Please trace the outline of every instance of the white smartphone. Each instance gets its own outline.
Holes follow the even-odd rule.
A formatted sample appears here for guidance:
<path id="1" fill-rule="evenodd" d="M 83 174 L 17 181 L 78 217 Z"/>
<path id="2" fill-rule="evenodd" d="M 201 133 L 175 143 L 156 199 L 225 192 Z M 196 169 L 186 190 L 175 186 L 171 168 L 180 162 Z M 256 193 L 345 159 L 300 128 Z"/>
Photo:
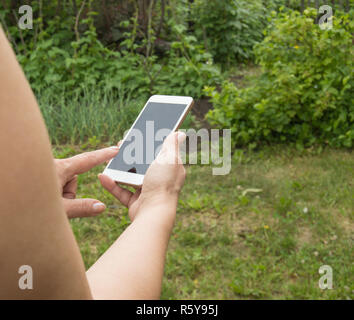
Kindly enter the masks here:
<path id="1" fill-rule="evenodd" d="M 134 123 L 123 139 L 117 156 L 110 161 L 103 173 L 119 183 L 131 186 L 138 187 L 143 184 L 144 176 L 152 161 L 156 158 L 164 140 L 171 132 L 176 131 L 184 120 L 193 105 L 193 100 L 191 97 L 177 96 L 153 95 L 147 102 Z"/>

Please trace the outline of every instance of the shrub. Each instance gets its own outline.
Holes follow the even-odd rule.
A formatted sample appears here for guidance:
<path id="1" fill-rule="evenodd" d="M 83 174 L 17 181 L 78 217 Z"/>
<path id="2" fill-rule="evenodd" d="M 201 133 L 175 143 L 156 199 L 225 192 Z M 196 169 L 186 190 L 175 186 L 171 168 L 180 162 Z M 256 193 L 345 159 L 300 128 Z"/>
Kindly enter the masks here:
<path id="1" fill-rule="evenodd" d="M 165 59 L 166 62 L 159 77 L 155 89 L 155 93 L 177 95 L 186 95 L 191 96 L 198 100 L 203 94 L 203 88 L 207 85 L 212 85 L 221 84 L 223 77 L 218 66 L 214 63 L 212 55 L 206 51 L 197 41 L 193 35 L 188 35 L 186 31 L 186 27 L 182 25 L 175 25 L 171 27 L 177 39 L 171 43 L 171 49 L 168 55 Z"/>
<path id="2" fill-rule="evenodd" d="M 349 14 L 339 14 L 333 18 L 333 30 L 322 30 L 314 22 L 316 10 L 306 10 L 303 16 L 296 12 L 281 14 L 266 31 L 266 37 L 263 42 L 256 46 L 255 52 L 257 60 L 263 69 L 263 73 L 256 81 L 253 86 L 245 89 L 239 89 L 229 82 L 225 82 L 220 93 L 210 87 L 205 89 L 214 104 L 214 109 L 206 116 L 213 124 L 233 129 L 234 144 L 243 145 L 251 143 L 255 145 L 264 142 L 288 142 L 295 143 L 299 146 L 308 146 L 318 143 L 339 147 L 352 147 L 354 138 L 353 52 L 352 39 L 354 23 L 352 10 Z"/>
<path id="3" fill-rule="evenodd" d="M 263 39 L 262 31 L 266 23 L 265 15 L 267 11 L 260 0 L 227 0 L 221 1 L 195 0 L 192 6 L 192 20 L 195 25 L 195 32 L 197 37 L 200 42 L 205 44 L 207 51 L 211 52 L 216 62 L 226 65 L 236 61 L 244 61 L 253 58 L 252 50 L 254 45 Z"/>
<path id="4" fill-rule="evenodd" d="M 96 91 L 106 91 L 106 89 L 111 89 L 116 92 L 118 88 L 126 87 L 132 91 L 136 90 L 140 93 L 146 93 L 148 79 L 144 76 L 143 71 L 136 67 L 138 64 L 138 58 L 131 55 L 124 55 L 104 47 L 98 39 L 91 15 L 95 12 L 91 12 L 88 19 L 82 21 L 82 25 L 87 25 L 86 29 L 81 36 L 77 38 L 73 37 L 72 31 L 67 26 L 66 21 L 60 22 L 57 18 L 52 20 L 40 36 L 36 44 L 30 43 L 26 46 L 33 49 L 26 50 L 26 54 L 22 52 L 18 54 L 18 58 L 32 87 L 36 93 L 46 90 L 50 90 L 53 92 L 63 92 L 67 96 L 79 94 L 88 89 Z"/>
<path id="5" fill-rule="evenodd" d="M 54 14 L 56 7 L 53 3 L 45 5 L 45 12 L 48 17 L 43 25 L 41 17 L 34 21 L 36 30 L 30 31 L 21 31 L 16 25 L 6 28 L 13 43 L 19 60 L 32 87 L 37 95 L 42 95 L 46 90 L 56 95 L 60 93 L 65 95 L 65 99 L 71 96 L 76 98 L 90 91 L 100 92 L 104 95 L 109 91 L 116 95 L 122 91 L 131 93 L 136 97 L 145 97 L 154 94 L 190 95 L 196 98 L 202 96 L 204 85 L 214 85 L 220 82 L 221 76 L 219 68 L 214 64 L 211 55 L 199 44 L 194 36 L 189 34 L 184 21 L 177 23 L 177 17 L 171 17 L 164 25 L 169 34 L 169 41 L 164 42 L 168 48 L 158 54 L 156 48 L 157 33 L 149 23 L 146 36 L 139 28 L 139 10 L 127 21 L 120 21 L 119 24 L 124 31 L 119 47 L 119 51 L 114 51 L 102 44 L 97 34 L 93 18 L 98 14 L 91 9 L 92 0 L 86 4 L 87 8 L 81 18 L 75 22 L 75 17 L 61 17 Z M 9 20 L 10 12 L 5 10 L 0 12 L 1 21 Z M 41 11 L 34 1 L 35 18 Z M 177 5 L 175 9 L 179 11 L 181 6 Z"/>

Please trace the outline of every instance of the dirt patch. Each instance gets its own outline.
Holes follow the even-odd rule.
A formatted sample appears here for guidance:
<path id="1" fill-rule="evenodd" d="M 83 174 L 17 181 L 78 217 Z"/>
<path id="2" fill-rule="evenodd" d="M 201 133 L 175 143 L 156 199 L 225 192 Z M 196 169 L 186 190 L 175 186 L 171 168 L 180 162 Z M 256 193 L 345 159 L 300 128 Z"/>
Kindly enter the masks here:
<path id="1" fill-rule="evenodd" d="M 212 103 L 206 98 L 201 98 L 203 99 L 196 100 L 194 105 L 192 109 L 192 113 L 200 124 L 204 128 L 210 129 L 211 127 L 209 123 L 205 120 L 205 116 L 208 112 L 208 111 L 212 109 L 213 107 Z"/>
<path id="2" fill-rule="evenodd" d="M 281 167 L 280 166 L 278 167 L 269 168 L 264 175 L 264 176 L 267 180 L 276 181 L 283 179 L 285 177 L 290 175 L 290 170 L 289 168 Z"/>
<path id="3" fill-rule="evenodd" d="M 229 247 L 232 252 L 238 257 L 246 258 L 249 254 L 249 249 L 244 241 L 247 235 L 251 233 L 254 233 L 258 226 L 257 217 L 255 213 L 251 212 L 244 216 L 245 215 L 240 216 L 235 214 L 229 214 L 221 215 L 211 212 L 205 212 L 201 213 L 197 212 L 192 215 L 194 216 L 186 215 L 180 219 L 183 227 L 186 227 L 198 222 L 204 224 L 204 231 L 212 234 L 227 232 L 228 236 L 232 238 L 232 242 Z M 223 229 L 226 225 L 227 230 Z"/>
<path id="4" fill-rule="evenodd" d="M 245 76 L 241 74 L 239 75 L 235 75 L 230 77 L 230 81 L 234 83 L 237 87 L 242 87 L 242 83 L 245 77 Z"/>
<path id="5" fill-rule="evenodd" d="M 305 244 L 309 244 L 312 240 L 312 233 L 309 227 L 305 226 L 300 228 L 299 227 L 297 239 L 298 245 L 299 247 L 303 247 Z"/>
<path id="6" fill-rule="evenodd" d="M 257 223 L 255 223 L 257 217 L 256 213 L 251 212 L 244 216 L 239 216 L 234 214 L 230 215 L 230 214 L 221 215 L 211 212 L 196 212 L 192 216 L 188 215 L 180 216 L 179 218 L 181 222 L 183 227 L 188 227 L 191 223 L 200 222 L 209 230 L 219 226 L 227 226 L 235 237 L 236 236 L 244 237 L 247 233 L 254 232 Z"/>
<path id="7" fill-rule="evenodd" d="M 343 218 L 342 216 L 342 221 L 340 223 L 341 227 L 350 234 L 354 236 L 354 225 L 352 221 L 345 217 Z"/>
<path id="8" fill-rule="evenodd" d="M 344 233 L 348 234 L 349 235 L 354 239 L 354 224 L 353 220 L 337 211 L 337 212 L 334 213 L 334 217 L 339 226 L 343 229 Z"/>

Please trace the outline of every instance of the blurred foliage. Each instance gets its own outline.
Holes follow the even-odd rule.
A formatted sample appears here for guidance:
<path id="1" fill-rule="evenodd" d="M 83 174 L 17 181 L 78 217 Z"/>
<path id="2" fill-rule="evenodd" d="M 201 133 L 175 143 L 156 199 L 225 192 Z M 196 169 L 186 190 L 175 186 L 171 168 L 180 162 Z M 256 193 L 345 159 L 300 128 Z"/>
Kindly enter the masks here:
<path id="1" fill-rule="evenodd" d="M 189 31 L 181 9 L 183 4 L 177 1 L 160 1 L 152 0 L 136 1 L 95 1 L 91 0 L 57 1 L 45 2 L 38 0 L 30 1 L 34 16 L 34 30 L 22 30 L 17 27 L 18 17 L 14 8 L 20 7 L 21 1 L 7 1 L 7 6 L 0 11 L 1 20 L 27 76 L 36 93 L 46 90 L 53 90 L 70 96 L 92 90 L 105 92 L 109 90 L 116 92 L 123 88 L 138 97 L 158 94 L 190 95 L 196 98 L 201 97 L 203 86 L 221 83 L 222 78 L 219 67 L 213 63 L 213 58 Z M 102 16 L 114 9 L 118 12 L 116 17 L 108 16 L 107 20 L 111 22 L 104 37 Z"/>
<path id="2" fill-rule="evenodd" d="M 302 16 L 299 12 L 284 13 L 274 18 L 268 27 L 264 41 L 256 46 L 255 52 L 258 63 L 263 67 L 263 73 L 250 88 L 239 89 L 231 82 L 224 82 L 221 92 L 209 87 L 205 90 L 211 98 L 215 108 L 209 112 L 208 117 L 213 123 L 233 130 L 235 144 L 255 146 L 265 142 L 291 142 L 302 148 L 318 143 L 339 147 L 352 147 L 354 139 L 354 99 L 353 54 L 354 10 L 348 14 L 338 13 L 333 19 L 333 30 L 322 30 L 314 21 L 316 10 L 308 8 Z"/>
<path id="3" fill-rule="evenodd" d="M 253 45 L 262 40 L 263 36 L 262 31 L 266 24 L 267 7 L 261 0 L 246 1 L 242 0 L 213 1 L 199 0 L 194 1 L 182 0 L 62 0 L 50 1 L 36 0 L 26 1 L 4 0 L 0 12 L 1 21 L 35 92 L 51 89 L 68 94 L 81 92 L 85 89 L 93 90 L 125 88 L 139 96 L 146 96 L 157 93 L 163 94 L 190 95 L 196 98 L 202 96 L 204 85 L 219 85 L 224 77 L 219 70 L 241 61 L 253 60 Z M 31 4 L 34 17 L 34 30 L 21 30 L 17 25 L 19 17 L 18 8 L 24 4 Z"/>
<path id="4" fill-rule="evenodd" d="M 92 134 L 102 139 L 119 135 L 112 126 L 105 127 L 106 117 L 98 115 L 105 107 L 109 115 L 114 111 L 111 101 L 120 101 L 118 110 L 127 107 L 132 119 L 135 115 L 135 108 L 128 108 L 153 94 L 189 95 L 197 99 L 209 95 L 215 108 L 209 112 L 208 118 L 212 124 L 234 129 L 235 144 L 255 146 L 264 141 L 290 141 L 301 147 L 318 143 L 349 147 L 353 146 L 353 85 L 352 58 L 353 10 L 347 17 L 340 13 L 341 6 L 335 6 L 334 30 L 322 31 L 314 22 L 319 18 L 315 11 L 307 10 L 303 17 L 297 10 L 301 10 L 309 3 L 314 5 L 317 1 L 247 0 L 61 0 L 49 1 L 37 0 L 4 0 L 0 5 L 0 21 L 39 100 L 45 119 L 54 126 L 49 128 L 53 142 L 84 141 Z M 263 73 L 249 88 L 239 89 L 228 80 L 241 63 L 245 65 L 256 63 L 263 67 Z M 24 4 L 30 4 L 34 14 L 33 30 L 23 30 L 18 27 L 18 8 Z M 90 117 L 89 124 L 98 119 L 94 130 L 89 130 L 85 120 L 70 121 L 65 114 L 85 114 Z M 72 124 L 66 132 L 58 130 L 58 122 L 49 121 L 55 116 Z M 85 106 L 98 102 L 105 101 L 96 111 L 85 112 Z M 349 7 L 349 1 L 342 1 L 342 5 Z"/>
<path id="5" fill-rule="evenodd" d="M 199 40 L 204 42 L 205 46 L 213 55 L 216 61 L 224 65 L 229 65 L 237 61 L 241 61 L 250 60 L 253 56 L 253 46 L 262 40 L 263 36 L 262 31 L 266 25 L 266 8 L 261 0 L 226 0 L 222 1 L 196 0 L 192 6 L 192 14 L 195 32 Z"/>

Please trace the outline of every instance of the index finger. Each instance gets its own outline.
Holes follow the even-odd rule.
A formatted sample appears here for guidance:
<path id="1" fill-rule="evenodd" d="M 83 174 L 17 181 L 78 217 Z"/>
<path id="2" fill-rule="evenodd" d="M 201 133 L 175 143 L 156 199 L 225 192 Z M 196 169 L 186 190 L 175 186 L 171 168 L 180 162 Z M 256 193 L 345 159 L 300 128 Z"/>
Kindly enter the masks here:
<path id="1" fill-rule="evenodd" d="M 86 172 L 95 167 L 113 158 L 119 151 L 119 147 L 113 146 L 115 147 L 110 147 L 90 152 L 86 152 L 64 160 L 68 162 L 67 173 L 69 175 L 81 174 Z"/>

